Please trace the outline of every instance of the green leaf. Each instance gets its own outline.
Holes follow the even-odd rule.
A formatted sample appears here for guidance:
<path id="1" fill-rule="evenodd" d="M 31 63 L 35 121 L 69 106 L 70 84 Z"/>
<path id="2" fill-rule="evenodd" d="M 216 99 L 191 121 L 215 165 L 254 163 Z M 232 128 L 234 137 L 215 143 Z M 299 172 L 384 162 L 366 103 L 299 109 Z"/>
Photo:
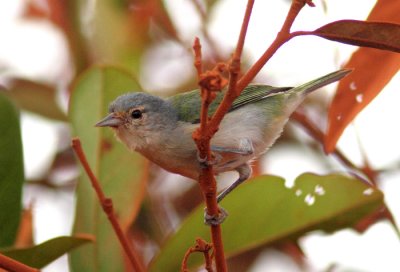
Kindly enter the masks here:
<path id="1" fill-rule="evenodd" d="M 138 23 L 129 15 L 137 9 L 130 10 L 127 5 L 132 5 L 126 1 L 105 0 L 101 1 L 97 1 L 89 6 L 92 7 L 91 24 L 91 35 L 86 38 L 87 44 L 91 55 L 95 62 L 112 62 L 135 71 L 139 71 L 141 56 L 148 43 L 148 32 L 149 22 L 138 19 L 140 23 Z M 85 1 L 79 0 L 79 6 L 87 7 L 90 1 L 86 0 Z M 84 28 L 85 22 L 81 19 L 81 28 Z M 147 17 L 146 11 L 140 15 Z"/>
<path id="2" fill-rule="evenodd" d="M 286 188 L 282 178 L 271 176 L 260 176 L 242 185 L 225 199 L 221 204 L 230 214 L 222 225 L 222 232 L 225 252 L 227 257 L 264 245 L 269 245 L 278 241 L 296 237 L 313 230 L 322 230 L 330 232 L 354 225 L 360 219 L 383 205 L 383 196 L 381 192 L 370 187 L 359 180 L 341 175 L 320 176 L 312 174 L 303 174 L 297 178 L 293 188 Z M 209 240 L 209 228 L 203 225 L 203 207 L 199 207 L 184 223 L 181 227 L 166 243 L 152 263 L 150 271 L 178 271 L 185 251 L 191 247 L 198 236 Z M 205 263 L 199 254 L 193 254 L 189 259 L 189 265 L 193 267 Z"/>
<path id="3" fill-rule="evenodd" d="M 70 237 L 64 236 L 55 238 L 47 241 L 43 243 L 32 247 L 20 249 L 12 249 L 0 250 L 1 253 L 13 259 L 32 267 L 37 268 L 42 268 L 63 255 L 64 254 L 82 245 L 93 241 L 93 237 L 85 236 L 81 235 L 81 236 Z"/>
<path id="4" fill-rule="evenodd" d="M 141 156 L 127 150 L 125 146 L 116 140 L 111 129 L 94 127 L 94 124 L 104 117 L 107 113 L 109 103 L 121 94 L 131 91 L 135 91 L 140 89 L 135 79 L 129 74 L 119 69 L 110 67 L 94 67 L 83 74 L 76 83 L 72 94 L 70 108 L 70 117 L 73 127 L 74 134 L 79 137 L 88 160 L 106 195 L 113 199 L 114 207 L 123 229 L 126 230 L 136 215 L 144 193 L 144 179 L 142 179 L 143 160 Z M 124 261 L 121 247 L 113 230 L 103 211 L 86 175 L 83 173 L 80 178 L 77 190 L 77 202 L 74 232 L 92 233 L 96 238 L 96 244 L 86 246 L 71 254 L 71 263 L 72 271 L 124 271 Z"/>
<path id="5" fill-rule="evenodd" d="M 21 197 L 24 178 L 23 158 L 21 137 L 20 130 L 19 115 L 18 111 L 8 98 L 0 91 L 0 247 L 9 246 L 13 244 L 16 237 L 21 215 Z"/>
<path id="6" fill-rule="evenodd" d="M 7 93 L 19 106 L 22 109 L 44 116 L 44 117 L 61 121 L 66 121 L 67 119 L 65 113 L 61 111 L 60 107 L 57 105 L 55 97 L 56 96 L 56 92 L 55 88 L 48 85 L 27 80 L 21 79 L 14 79 L 10 86 L 10 92 Z"/>

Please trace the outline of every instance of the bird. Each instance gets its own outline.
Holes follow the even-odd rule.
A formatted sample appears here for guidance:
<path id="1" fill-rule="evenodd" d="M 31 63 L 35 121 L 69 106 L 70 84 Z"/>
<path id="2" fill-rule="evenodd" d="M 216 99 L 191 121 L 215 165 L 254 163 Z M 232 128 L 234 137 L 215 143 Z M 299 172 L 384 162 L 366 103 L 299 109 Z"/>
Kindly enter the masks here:
<path id="1" fill-rule="evenodd" d="M 126 145 L 129 150 L 141 153 L 145 157 L 166 170 L 192 179 L 197 180 L 204 164 L 204 160 L 200 158 L 192 134 L 200 126 L 201 97 L 199 89 L 182 93 L 167 98 L 163 98 L 143 92 L 130 92 L 117 97 L 109 106 L 109 114 L 94 126 L 99 127 L 111 127 L 114 131 L 116 138 Z M 229 110 L 221 122 L 218 130 L 211 140 L 211 151 L 213 155 L 212 165 L 214 174 L 230 171 L 236 171 L 239 175 L 238 179 L 220 193 L 217 197 L 218 204 L 230 192 L 250 177 L 252 172 L 250 163 L 268 150 L 281 134 L 290 116 L 303 101 L 308 94 L 324 86 L 339 80 L 351 72 L 351 69 L 341 69 L 310 81 L 297 87 L 276 87 L 260 84 L 249 84 L 233 102 Z M 217 93 L 215 98 L 209 107 L 209 117 L 214 113 L 225 95 L 226 89 Z M 204 216 L 207 224 L 219 224 L 221 219 Z"/>

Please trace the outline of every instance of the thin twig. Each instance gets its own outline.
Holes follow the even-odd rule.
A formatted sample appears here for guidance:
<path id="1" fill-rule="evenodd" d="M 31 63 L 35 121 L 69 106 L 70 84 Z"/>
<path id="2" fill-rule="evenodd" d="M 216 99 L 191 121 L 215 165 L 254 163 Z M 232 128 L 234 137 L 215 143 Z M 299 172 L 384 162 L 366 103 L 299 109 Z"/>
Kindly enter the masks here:
<path id="1" fill-rule="evenodd" d="M 90 180 L 93 187 L 97 195 L 104 212 L 105 212 L 128 258 L 134 269 L 139 272 L 144 272 L 145 270 L 144 266 L 141 261 L 138 255 L 134 250 L 132 246 L 125 236 L 115 214 L 113 206 L 112 199 L 106 197 L 101 188 L 100 184 L 97 179 L 90 167 L 83 150 L 81 144 L 80 140 L 77 138 L 72 138 L 72 146 Z"/>
<path id="2" fill-rule="evenodd" d="M 245 13 L 235 52 L 232 59 L 229 70 L 230 72 L 229 85 L 228 90 L 225 95 L 221 103 L 213 116 L 212 120 L 210 121 L 209 132 L 213 134 L 217 131 L 218 127 L 224 116 L 227 113 L 233 102 L 240 94 L 243 89 L 238 89 L 237 83 L 238 77 L 240 73 L 240 61 L 244 45 L 246 35 L 252 11 L 254 4 L 254 0 L 249 0 L 247 4 Z"/>
<path id="3" fill-rule="evenodd" d="M 184 256 L 181 267 L 181 272 L 188 272 L 187 263 L 188 259 L 191 254 L 195 252 L 199 252 L 203 253 L 205 260 L 205 269 L 209 272 L 213 272 L 212 265 L 212 259 L 209 252 L 212 248 L 212 245 L 197 237 L 195 246 L 192 247 L 187 250 Z"/>
<path id="4" fill-rule="evenodd" d="M 295 111 L 290 118 L 300 124 L 308 133 L 312 137 L 319 143 L 323 144 L 325 135 L 317 126 L 302 113 L 298 111 Z M 374 180 L 370 180 L 369 184 L 372 182 L 374 185 L 376 182 L 376 176 L 373 176 L 369 173 L 367 168 L 363 167 L 359 167 L 350 160 L 336 147 L 332 153 L 332 155 L 338 159 L 343 165 L 350 169 L 355 173 L 357 177 L 361 178 L 359 174 L 361 173 L 365 176 L 369 178 L 369 179 L 374 178 Z"/>
<path id="5" fill-rule="evenodd" d="M 285 21 L 275 39 L 269 47 L 264 53 L 250 68 L 240 79 L 237 84 L 236 88 L 237 92 L 241 92 L 254 78 L 269 60 L 283 44 L 287 42 L 291 39 L 296 36 L 290 33 L 291 26 L 293 25 L 295 19 L 303 7 L 307 4 L 312 6 L 312 2 L 308 0 L 293 0 Z"/>
<path id="6" fill-rule="evenodd" d="M 0 268 L 2 268 L 8 271 L 13 272 L 39 272 L 40 270 L 26 265 L 11 258 L 0 253 Z"/>
<path id="7" fill-rule="evenodd" d="M 202 6 L 202 4 L 198 1 L 200 0 L 192 0 L 193 5 L 197 11 L 200 17 L 201 21 L 201 33 L 202 33 L 205 40 L 210 47 L 212 55 L 213 60 L 216 61 L 220 61 L 222 60 L 222 56 L 215 42 L 210 35 L 207 26 L 208 19 L 208 15 L 206 11 Z"/>

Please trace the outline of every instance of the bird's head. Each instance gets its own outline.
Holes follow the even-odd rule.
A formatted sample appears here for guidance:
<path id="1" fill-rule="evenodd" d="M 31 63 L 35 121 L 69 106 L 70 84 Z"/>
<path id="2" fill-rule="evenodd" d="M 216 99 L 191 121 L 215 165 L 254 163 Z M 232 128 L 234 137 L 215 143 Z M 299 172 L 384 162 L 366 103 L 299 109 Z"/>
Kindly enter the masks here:
<path id="1" fill-rule="evenodd" d="M 115 132 L 117 137 L 131 149 L 134 150 L 147 147 L 157 140 L 170 130 L 174 128 L 177 124 L 177 115 L 173 107 L 166 101 L 161 98 L 149 94 L 138 92 L 121 95 L 109 105 L 109 114 L 95 125 L 97 127 L 111 127 Z"/>

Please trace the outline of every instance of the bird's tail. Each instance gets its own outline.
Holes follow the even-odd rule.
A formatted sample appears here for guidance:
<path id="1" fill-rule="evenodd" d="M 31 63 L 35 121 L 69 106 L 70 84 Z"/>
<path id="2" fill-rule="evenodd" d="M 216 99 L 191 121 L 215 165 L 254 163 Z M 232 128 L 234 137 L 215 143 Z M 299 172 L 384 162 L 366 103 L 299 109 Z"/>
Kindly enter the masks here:
<path id="1" fill-rule="evenodd" d="M 295 93 L 300 93 L 304 95 L 306 95 L 311 92 L 329 84 L 337 81 L 341 79 L 351 72 L 352 72 L 352 69 L 342 69 L 328 74 L 316 79 L 301 85 L 292 89 L 291 90 L 290 92 L 294 94 Z"/>

